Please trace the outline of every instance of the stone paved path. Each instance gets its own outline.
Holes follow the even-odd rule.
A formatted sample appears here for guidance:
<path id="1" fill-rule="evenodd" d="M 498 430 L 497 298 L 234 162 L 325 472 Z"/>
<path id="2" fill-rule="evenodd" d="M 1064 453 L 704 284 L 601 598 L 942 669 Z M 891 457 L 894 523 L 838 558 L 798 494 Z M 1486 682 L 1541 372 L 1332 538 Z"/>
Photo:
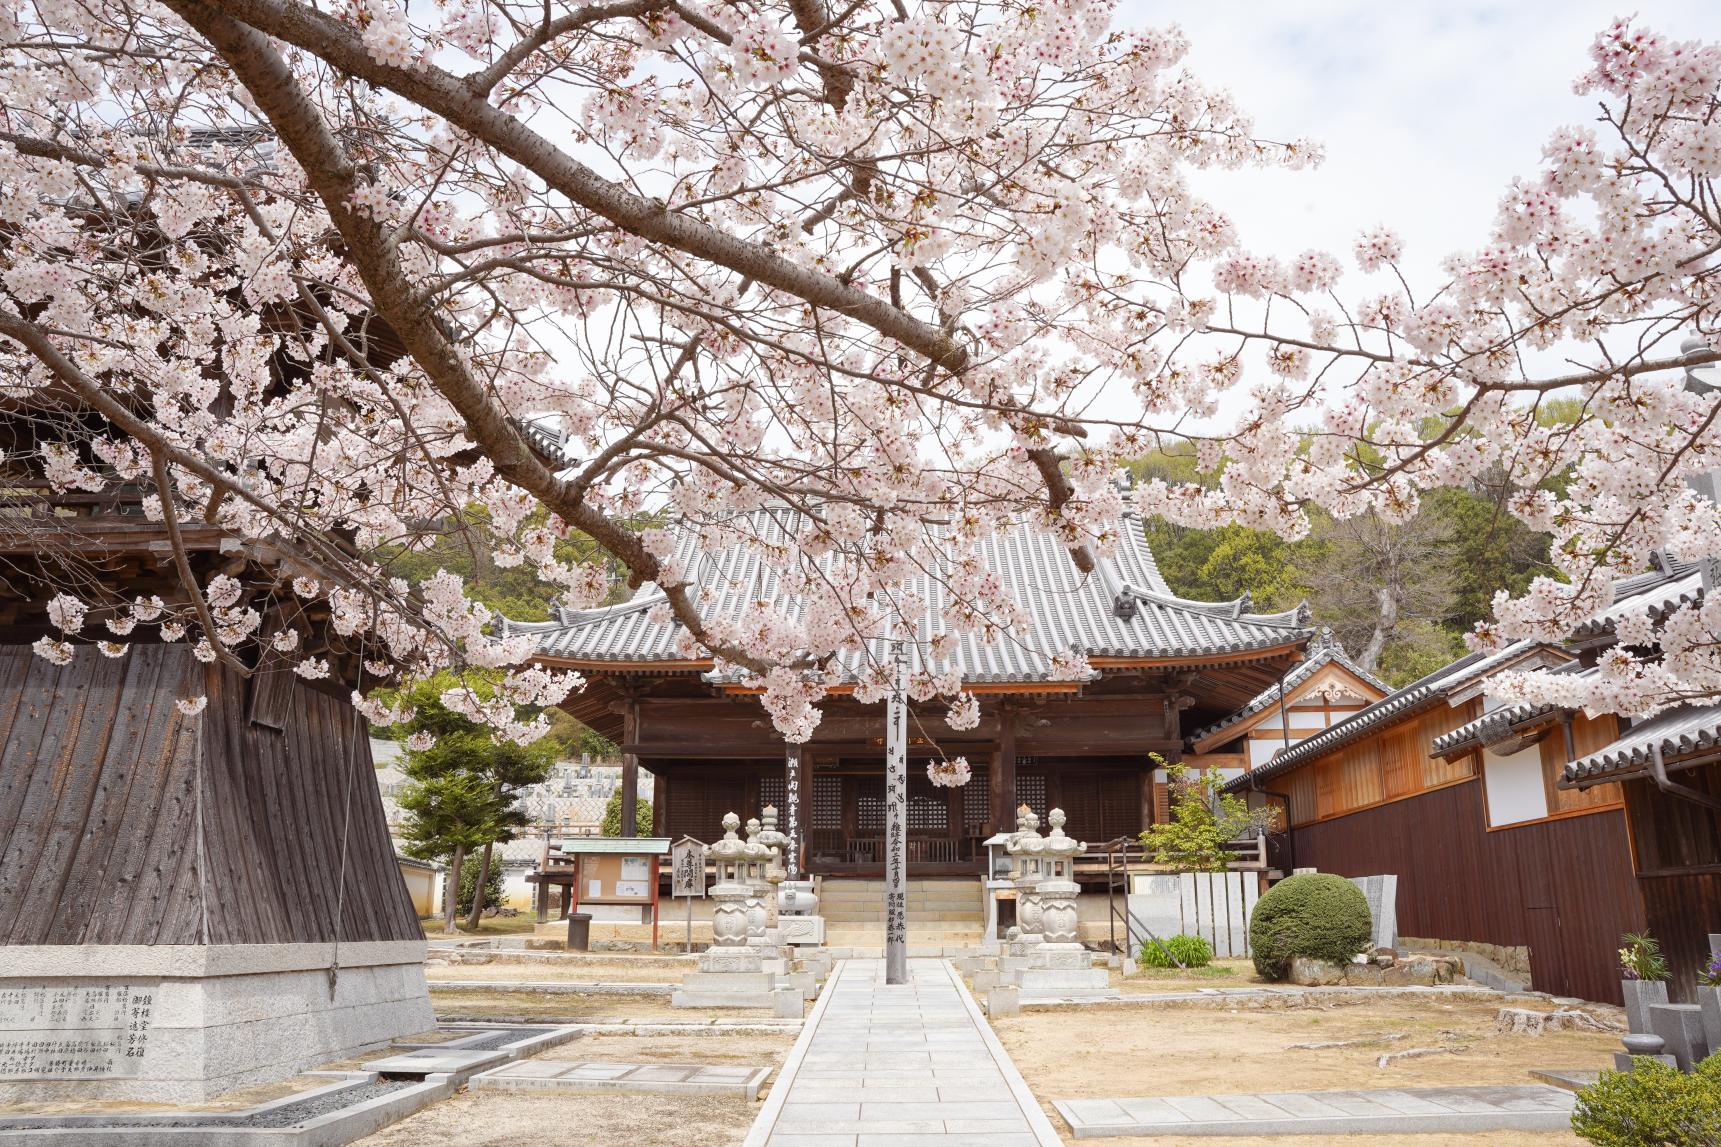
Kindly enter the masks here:
<path id="1" fill-rule="evenodd" d="M 1409 1133 L 1568 1130 L 1575 1099 L 1571 1092 L 1542 1084 L 1405 1089 L 1179 1096 L 1053 1101 L 1078 1139 L 1120 1136 L 1317 1135 Z"/>
<path id="2" fill-rule="evenodd" d="M 745 1147 L 1046 1147 L 1062 1143 L 948 962 L 940 959 L 910 959 L 910 984 L 886 986 L 882 959 L 851 959 L 838 964 L 746 1140 Z"/>

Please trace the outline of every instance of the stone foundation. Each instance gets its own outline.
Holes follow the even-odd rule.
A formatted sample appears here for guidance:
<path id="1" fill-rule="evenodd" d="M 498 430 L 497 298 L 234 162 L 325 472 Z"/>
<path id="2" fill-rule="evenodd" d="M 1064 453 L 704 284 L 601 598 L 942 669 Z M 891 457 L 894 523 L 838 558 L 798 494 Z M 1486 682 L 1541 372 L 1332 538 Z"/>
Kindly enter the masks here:
<path id="1" fill-rule="evenodd" d="M 1531 977 L 1529 948 L 1522 946 L 1507 946 L 1480 942 L 1424 938 L 1399 937 L 1399 949 L 1438 950 L 1473 954 L 1485 958 L 1505 972 L 1519 977 L 1526 983 L 1530 982 Z"/>
<path id="2" fill-rule="evenodd" d="M 0 1101 L 107 1101 L 198 1102 L 237 1087 L 272 1081 L 436 1026 L 423 973 L 424 941 L 346 943 L 339 949 L 340 971 L 332 992 L 328 970 L 334 953 L 332 944 L 231 945 L 25 945 L 0 947 Z"/>
<path id="3" fill-rule="evenodd" d="M 1375 962 L 1338 964 L 1306 957 L 1297 957 L 1292 960 L 1286 979 L 1290 983 L 1307 986 L 1361 986 L 1384 987 L 1429 986 L 1453 983 L 1462 970 L 1455 957 L 1411 956 L 1385 966 Z"/>

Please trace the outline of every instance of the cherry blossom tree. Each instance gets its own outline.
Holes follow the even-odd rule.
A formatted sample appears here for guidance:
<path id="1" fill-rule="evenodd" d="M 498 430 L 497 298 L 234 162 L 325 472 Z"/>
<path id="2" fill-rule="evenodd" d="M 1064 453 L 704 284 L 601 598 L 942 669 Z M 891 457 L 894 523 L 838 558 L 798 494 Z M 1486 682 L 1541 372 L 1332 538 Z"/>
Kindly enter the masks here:
<path id="1" fill-rule="evenodd" d="M 576 680 L 523 665 L 530 643 L 501 637 L 452 574 L 408 586 L 376 554 L 420 547 L 472 505 L 494 526 L 496 563 L 530 566 L 576 608 L 610 592 L 604 566 L 559 559 L 557 538 L 582 533 L 611 555 L 629 584 L 658 584 L 687 641 L 765 687 L 765 704 L 790 740 L 810 736 L 838 649 L 910 627 L 926 607 L 910 587 L 929 574 L 946 586 L 955 624 L 997 640 L 1022 640 L 1021 612 L 979 562 L 978 542 L 1022 515 L 1060 535 L 1083 570 L 1118 542 L 1118 466 L 1150 449 L 1194 443 L 1206 482 L 1138 488 L 1136 508 L 1185 525 L 1245 524 L 1299 536 L 1309 507 L 1403 520 L 1426 490 L 1497 468 L 1527 490 L 1511 511 L 1554 537 L 1559 572 L 1498 609 L 1476 641 L 1558 633 L 1605 602 L 1611 576 L 1644 568 L 1652 551 L 1721 556 L 1721 519 L 1684 478 L 1716 467 L 1718 402 L 1683 389 L 1679 367 L 1721 361 L 1715 294 L 1721 231 L 1721 50 L 1620 23 L 1598 35 L 1580 87 L 1597 99 L 1596 124 L 1555 132 L 1541 171 L 1508 187 L 1493 229 L 1428 285 L 1398 274 L 1402 242 L 1384 226 L 1365 231 L 1349 258 L 1311 249 L 1288 263 L 1252 252 L 1222 210 L 1190 189 L 1192 168 L 1317 163 L 1314 143 L 1263 138 L 1227 95 L 1188 74 L 1179 31 L 1114 29 L 1107 2 L 788 0 L 784 3 L 206 0 L 0 0 L 0 363 L 9 400 L 73 426 L 33 459 L 59 490 L 147 487 L 146 512 L 170 530 L 192 520 L 291 549 L 307 572 L 291 590 L 328 601 L 340 632 L 365 636 L 382 671 L 411 680 L 455 661 L 504 671 L 494 695 L 455 700 L 520 739 L 514 706 L 554 704 Z M 173 601 L 112 602 L 68 585 L 41 653 L 57 660 L 149 625 L 242 668 L 259 620 L 217 576 Z M 652 511 L 669 511 L 711 544 L 755 544 L 808 605 L 798 621 L 764 608 L 738 622 L 707 615 Z M 1673 626 L 1692 654 L 1656 666 L 1618 658 L 1597 703 L 1651 707 L 1674 695 L 1721 694 L 1720 615 Z M 769 503 L 799 511 L 798 550 L 744 536 L 745 510 Z M 950 696 L 954 725 L 978 713 L 949 673 L 916 682 L 918 694 Z M 1537 403 L 1573 394 L 1583 401 L 1575 423 L 1538 427 Z M 1060 675 L 1087 676 L 1080 650 L 1046 650 Z M 882 667 L 857 684 L 862 699 L 883 691 Z M 1538 484 L 1569 471 L 1562 496 Z"/>

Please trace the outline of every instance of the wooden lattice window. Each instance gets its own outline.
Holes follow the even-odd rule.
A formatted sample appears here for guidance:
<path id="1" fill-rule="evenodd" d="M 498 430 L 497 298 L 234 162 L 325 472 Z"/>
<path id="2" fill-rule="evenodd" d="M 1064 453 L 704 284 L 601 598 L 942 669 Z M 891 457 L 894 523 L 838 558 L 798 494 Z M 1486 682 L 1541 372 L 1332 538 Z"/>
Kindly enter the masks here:
<path id="1" fill-rule="evenodd" d="M 759 778 L 759 790 L 760 813 L 768 805 L 776 809 L 782 814 L 786 804 L 786 777 L 766 775 Z M 784 818 L 780 815 L 780 824 Z"/>
<path id="2" fill-rule="evenodd" d="M 971 834 L 977 834 L 990 821 L 989 771 L 985 768 L 974 768 L 969 783 L 958 791 L 961 795 L 964 827 Z"/>
<path id="3" fill-rule="evenodd" d="M 1030 808 L 1041 820 L 1043 832 L 1048 809 L 1047 804 L 1047 777 L 1042 773 L 1017 773 L 1016 790 L 1017 805 L 1027 804 Z"/>
<path id="4" fill-rule="evenodd" d="M 813 778 L 810 825 L 816 829 L 842 829 L 842 781 L 840 776 L 815 774 Z"/>
<path id="5" fill-rule="evenodd" d="M 942 795 L 930 793 L 911 793 L 907 807 L 907 827 L 910 832 L 946 831 L 948 826 L 948 811 L 946 803 Z"/>

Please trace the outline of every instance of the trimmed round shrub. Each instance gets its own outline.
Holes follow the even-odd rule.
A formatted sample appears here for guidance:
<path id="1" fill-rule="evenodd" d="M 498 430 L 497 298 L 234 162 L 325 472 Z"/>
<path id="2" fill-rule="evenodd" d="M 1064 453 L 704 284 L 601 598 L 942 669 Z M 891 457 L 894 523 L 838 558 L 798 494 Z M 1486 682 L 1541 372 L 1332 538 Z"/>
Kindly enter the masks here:
<path id="1" fill-rule="evenodd" d="M 1197 967 L 1203 967 L 1209 964 L 1213 957 L 1213 950 L 1208 941 L 1200 936 L 1186 935 L 1176 935 L 1163 939 L 1158 945 L 1149 939 L 1143 945 L 1138 957 L 1138 964 L 1145 968 Z"/>
<path id="2" fill-rule="evenodd" d="M 1368 945 L 1372 935 L 1372 920 L 1366 899 L 1358 888 L 1340 876 L 1322 873 L 1291 876 L 1275 884 L 1258 901 L 1250 918 L 1249 935 L 1255 969 L 1266 979 L 1283 979 L 1294 956 L 1309 957 L 1337 963 L 1347 962 Z"/>

